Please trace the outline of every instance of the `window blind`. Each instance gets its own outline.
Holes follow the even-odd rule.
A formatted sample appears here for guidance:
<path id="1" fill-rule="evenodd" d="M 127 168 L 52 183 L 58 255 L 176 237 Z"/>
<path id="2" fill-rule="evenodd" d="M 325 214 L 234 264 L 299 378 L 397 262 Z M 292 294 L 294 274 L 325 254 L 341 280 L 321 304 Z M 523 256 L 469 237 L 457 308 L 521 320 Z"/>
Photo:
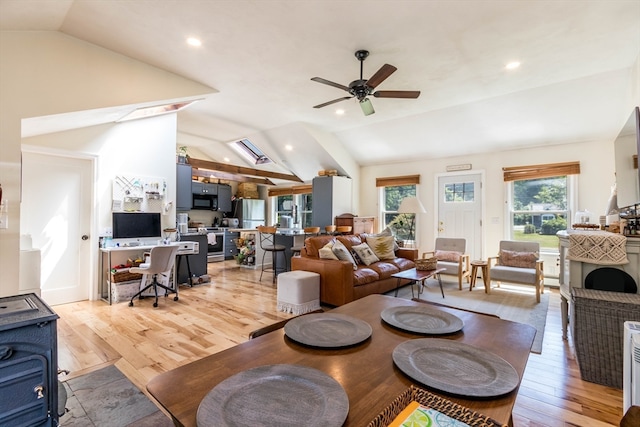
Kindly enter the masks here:
<path id="1" fill-rule="evenodd" d="M 579 174 L 580 172 L 580 166 L 579 162 L 566 162 L 562 163 L 546 164 L 511 167 L 503 167 L 504 181 L 510 181 L 532 179 Z"/>
<path id="2" fill-rule="evenodd" d="M 376 178 L 376 187 L 398 186 L 409 185 L 416 185 L 420 183 L 420 175 L 409 175 L 405 176 L 388 177 L 380 178 Z"/>

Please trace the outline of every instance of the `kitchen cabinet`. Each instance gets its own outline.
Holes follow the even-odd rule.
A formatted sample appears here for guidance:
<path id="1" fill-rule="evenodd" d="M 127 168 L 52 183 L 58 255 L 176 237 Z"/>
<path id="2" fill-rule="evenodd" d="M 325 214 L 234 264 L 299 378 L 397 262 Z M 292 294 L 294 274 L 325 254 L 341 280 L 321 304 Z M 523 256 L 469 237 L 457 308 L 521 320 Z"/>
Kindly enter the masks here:
<path id="1" fill-rule="evenodd" d="M 226 260 L 233 259 L 238 253 L 238 249 L 236 245 L 236 241 L 240 236 L 240 232 L 232 232 L 228 230 L 224 230 L 224 251 Z"/>
<path id="2" fill-rule="evenodd" d="M 197 181 L 193 181 L 191 187 L 193 194 L 197 194 L 218 195 L 218 184 L 205 183 Z"/>
<path id="3" fill-rule="evenodd" d="M 231 200 L 232 190 L 230 185 L 222 184 L 218 184 L 218 188 L 217 192 L 218 198 L 218 211 L 225 212 L 232 212 L 232 202 Z"/>
<path id="4" fill-rule="evenodd" d="M 27 294 L 0 298 L 0 381 L 0 425 L 9 426 L 58 426 L 57 337 L 57 323 L 58 315 L 35 294 Z"/>
<path id="5" fill-rule="evenodd" d="M 176 211 L 187 211 L 192 209 L 192 167 L 187 164 L 177 164 L 176 182 L 177 180 L 176 189 Z"/>
<path id="6" fill-rule="evenodd" d="M 318 176 L 313 179 L 312 184 L 312 225 L 321 227 L 321 229 L 328 225 L 333 225 L 334 219 L 338 215 L 352 211 L 352 181 L 349 177 L 333 176 Z"/>

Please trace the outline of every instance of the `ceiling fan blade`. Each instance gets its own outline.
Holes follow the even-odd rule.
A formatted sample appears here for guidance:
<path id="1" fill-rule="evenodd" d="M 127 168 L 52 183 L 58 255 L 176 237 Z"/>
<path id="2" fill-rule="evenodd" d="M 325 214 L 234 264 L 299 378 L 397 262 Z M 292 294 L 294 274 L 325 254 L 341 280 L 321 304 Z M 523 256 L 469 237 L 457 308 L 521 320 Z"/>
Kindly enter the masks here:
<path id="1" fill-rule="evenodd" d="M 349 92 L 350 88 L 346 86 L 327 80 L 319 77 L 314 77 L 310 80 L 320 83 L 335 87 L 346 91 Z"/>
<path id="2" fill-rule="evenodd" d="M 420 94 L 420 91 L 378 91 L 374 93 L 373 92 L 373 96 L 379 98 L 418 98 Z"/>
<path id="3" fill-rule="evenodd" d="M 398 69 L 390 64 L 384 64 L 366 83 L 368 87 L 375 88 L 386 79 L 394 72 Z"/>
<path id="4" fill-rule="evenodd" d="M 312 108 L 320 108 L 345 100 L 353 98 L 354 97 L 344 97 L 336 99 L 326 102 L 315 106 Z"/>

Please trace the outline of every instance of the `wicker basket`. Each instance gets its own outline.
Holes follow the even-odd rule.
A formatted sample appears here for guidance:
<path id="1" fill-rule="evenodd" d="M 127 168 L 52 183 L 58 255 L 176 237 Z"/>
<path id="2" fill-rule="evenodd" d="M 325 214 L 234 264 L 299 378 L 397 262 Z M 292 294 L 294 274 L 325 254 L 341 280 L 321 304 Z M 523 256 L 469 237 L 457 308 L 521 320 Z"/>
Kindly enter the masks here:
<path id="1" fill-rule="evenodd" d="M 486 416 L 446 399 L 414 386 L 412 386 L 400 395 L 372 421 L 368 425 L 368 427 L 385 427 L 394 420 L 397 415 L 408 405 L 413 401 L 417 401 L 421 404 L 428 406 L 450 417 L 474 427 L 497 427 L 501 426 L 498 422 Z"/>
<path id="2" fill-rule="evenodd" d="M 436 269 L 437 265 L 437 261 L 438 261 L 436 257 L 430 257 L 432 258 L 420 259 L 415 260 L 416 268 L 416 270 L 432 270 Z"/>
<path id="3" fill-rule="evenodd" d="M 111 272 L 111 282 L 116 283 L 124 282 L 128 281 L 141 280 L 143 274 L 136 273 L 132 273 L 127 270 L 120 270 L 122 271 Z"/>

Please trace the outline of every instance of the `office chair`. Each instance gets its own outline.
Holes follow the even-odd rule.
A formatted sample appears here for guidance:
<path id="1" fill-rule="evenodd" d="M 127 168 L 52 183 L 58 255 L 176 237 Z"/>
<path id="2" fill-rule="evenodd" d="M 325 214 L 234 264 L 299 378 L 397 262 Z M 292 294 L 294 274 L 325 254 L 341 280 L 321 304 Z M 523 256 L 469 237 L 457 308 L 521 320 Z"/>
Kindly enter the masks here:
<path id="1" fill-rule="evenodd" d="M 177 245 L 168 245 L 166 246 L 156 246 L 151 249 L 150 256 L 150 261 L 148 265 L 144 264 L 138 267 L 133 267 L 128 270 L 132 273 L 136 273 L 143 274 L 141 285 L 145 282 L 147 273 L 152 275 L 152 282 L 147 285 L 132 297 L 129 306 L 133 306 L 133 300 L 137 297 L 144 299 L 143 293 L 153 287 L 155 295 L 154 307 L 158 307 L 158 287 L 165 289 L 165 296 L 169 293 L 174 292 L 173 289 L 158 282 L 158 274 L 169 274 L 174 265 L 176 256 L 179 246 Z M 175 293 L 174 301 L 178 301 L 178 284 L 175 283 Z"/>

